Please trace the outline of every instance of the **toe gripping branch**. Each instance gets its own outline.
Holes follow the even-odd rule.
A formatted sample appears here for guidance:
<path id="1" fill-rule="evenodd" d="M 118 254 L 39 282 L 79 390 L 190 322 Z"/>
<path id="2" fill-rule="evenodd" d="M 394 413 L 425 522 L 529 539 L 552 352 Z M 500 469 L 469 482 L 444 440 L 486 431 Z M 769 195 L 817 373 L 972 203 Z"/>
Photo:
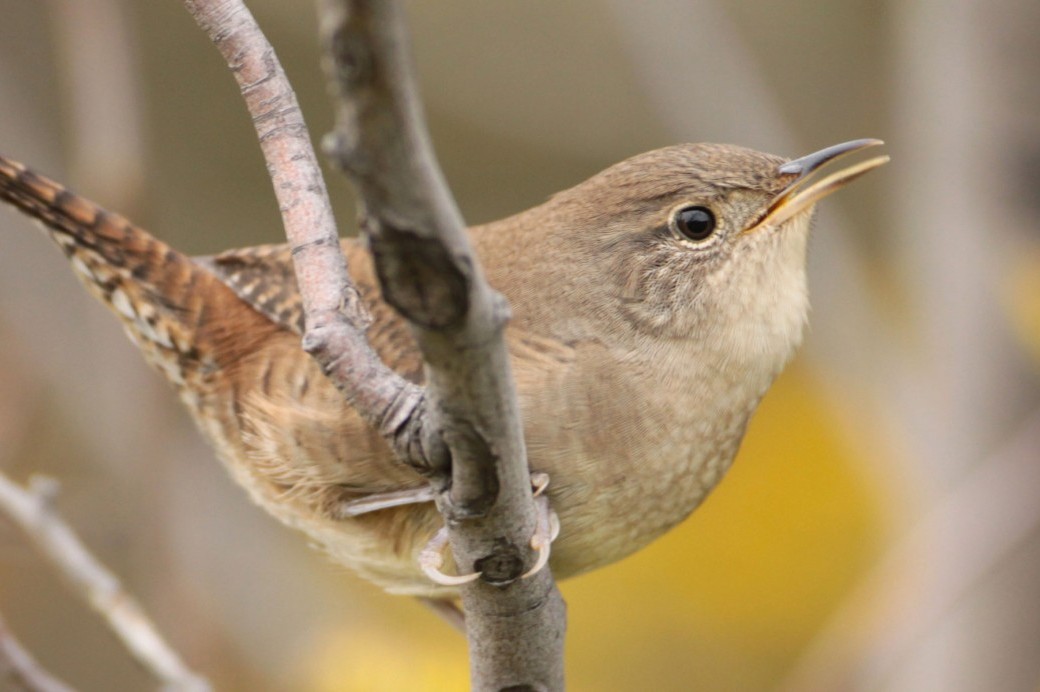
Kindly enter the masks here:
<path id="1" fill-rule="evenodd" d="M 536 522 L 535 531 L 530 541 L 530 547 L 537 552 L 537 559 L 532 568 L 522 575 L 521 579 L 529 578 L 543 569 L 549 561 L 552 543 L 559 534 L 560 524 L 556 514 L 549 505 L 548 496 L 543 493 L 550 482 L 547 474 L 537 472 L 530 474 L 536 509 Z M 421 570 L 435 583 L 446 586 L 459 586 L 479 579 L 482 573 L 478 571 L 462 575 L 450 575 L 440 571 L 444 563 L 443 551 L 448 542 L 447 527 L 441 527 L 431 539 L 421 552 L 418 559 Z"/>

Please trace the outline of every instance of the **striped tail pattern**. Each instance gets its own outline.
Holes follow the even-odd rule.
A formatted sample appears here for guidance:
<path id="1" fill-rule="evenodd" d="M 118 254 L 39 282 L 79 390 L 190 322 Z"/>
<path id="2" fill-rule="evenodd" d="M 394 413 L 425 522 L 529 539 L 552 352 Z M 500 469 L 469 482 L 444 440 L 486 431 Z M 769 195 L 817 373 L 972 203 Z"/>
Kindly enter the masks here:
<path id="1" fill-rule="evenodd" d="M 118 215 L 107 211 L 18 163 L 0 156 L 0 198 L 40 222 L 68 258 L 76 274 L 89 291 L 109 307 L 119 317 L 132 341 L 140 348 L 149 362 L 180 388 L 204 358 L 197 332 L 205 311 L 203 293 L 219 281 L 191 260 Z"/>

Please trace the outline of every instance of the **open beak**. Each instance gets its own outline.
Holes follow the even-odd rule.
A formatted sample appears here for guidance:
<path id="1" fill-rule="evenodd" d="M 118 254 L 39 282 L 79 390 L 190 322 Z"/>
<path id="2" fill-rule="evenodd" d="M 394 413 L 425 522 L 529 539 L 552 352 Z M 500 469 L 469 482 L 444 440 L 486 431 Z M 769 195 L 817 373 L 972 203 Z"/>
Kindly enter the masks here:
<path id="1" fill-rule="evenodd" d="M 890 158 L 886 155 L 877 156 L 841 169 L 814 181 L 810 180 L 811 174 L 830 162 L 866 148 L 884 144 L 880 139 L 860 139 L 832 146 L 783 164 L 777 168 L 777 174 L 798 176 L 776 196 L 763 216 L 744 232 L 748 232 L 768 226 L 776 227 L 803 211 L 810 208 L 818 201 L 868 172 L 888 162 Z"/>

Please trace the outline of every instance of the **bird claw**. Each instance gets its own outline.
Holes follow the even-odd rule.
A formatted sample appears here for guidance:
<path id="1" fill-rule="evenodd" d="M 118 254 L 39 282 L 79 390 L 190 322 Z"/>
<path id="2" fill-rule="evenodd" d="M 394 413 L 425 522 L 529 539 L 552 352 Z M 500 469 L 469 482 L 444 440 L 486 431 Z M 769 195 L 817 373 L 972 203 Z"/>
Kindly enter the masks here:
<path id="1" fill-rule="evenodd" d="M 534 565 L 519 578 L 525 579 L 535 575 L 547 565 L 550 557 L 552 543 L 558 535 L 560 530 L 560 523 L 557 515 L 549 506 L 548 497 L 540 494 L 543 487 L 535 492 L 536 515 L 537 513 L 535 532 L 530 541 L 530 547 L 537 552 L 537 559 Z M 545 477 L 545 485 L 547 486 L 549 478 Z"/>
<path id="2" fill-rule="evenodd" d="M 481 576 L 482 572 L 475 572 L 464 575 L 449 575 L 439 570 L 443 565 L 443 557 L 442 552 L 448 541 L 448 535 L 446 527 L 441 527 L 434 535 L 420 553 L 418 560 L 420 567 L 427 577 L 435 583 L 446 586 L 460 586 L 476 580 Z"/>
<path id="3" fill-rule="evenodd" d="M 543 493 L 548 487 L 550 478 L 548 474 L 543 472 L 531 472 L 530 479 L 532 487 L 533 495 L 536 498 L 543 494 Z"/>
<path id="4" fill-rule="evenodd" d="M 536 522 L 535 531 L 530 541 L 530 547 L 538 553 L 535 564 L 519 578 L 525 579 L 535 575 L 547 565 L 551 554 L 551 544 L 558 536 L 560 529 L 560 522 L 555 512 L 550 508 L 548 498 L 544 493 L 549 484 L 549 475 L 541 472 L 532 472 L 531 477 L 532 490 L 536 508 Z M 418 560 L 421 569 L 432 582 L 446 586 L 460 586 L 474 581 L 480 577 L 483 572 L 475 572 L 463 575 L 450 575 L 440 571 L 444 561 L 442 552 L 448 542 L 447 527 L 441 527 L 434 535 L 420 553 Z"/>

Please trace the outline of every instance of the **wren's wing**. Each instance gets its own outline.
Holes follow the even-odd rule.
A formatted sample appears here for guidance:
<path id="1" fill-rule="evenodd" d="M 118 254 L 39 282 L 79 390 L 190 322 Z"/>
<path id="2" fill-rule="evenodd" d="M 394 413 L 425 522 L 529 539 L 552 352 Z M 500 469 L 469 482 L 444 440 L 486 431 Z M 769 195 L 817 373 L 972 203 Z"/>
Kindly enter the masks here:
<path id="1" fill-rule="evenodd" d="M 247 393 L 245 383 L 237 398 L 253 476 L 264 478 L 285 502 L 291 499 L 332 518 L 339 515 L 348 506 L 373 502 L 378 509 L 383 498 L 426 486 L 417 472 L 395 460 L 379 435 L 365 423 L 299 345 L 304 326 L 302 301 L 292 265 L 290 246 L 282 244 L 230 250 L 215 256 L 193 258 L 196 263 L 210 271 L 241 300 L 280 331 L 265 348 L 261 363 L 246 358 L 238 365 L 244 381 L 255 383 Z M 355 240 L 342 243 L 351 275 L 373 319 L 365 335 L 385 364 L 415 383 L 422 379 L 422 360 L 407 325 L 381 300 L 371 263 L 362 247 Z"/>
<path id="2" fill-rule="evenodd" d="M 281 327 L 302 336 L 304 328 L 303 306 L 292 264 L 290 248 L 285 243 L 230 250 L 215 256 L 193 258 L 199 263 L 208 268 L 239 297 L 256 310 Z M 354 240 L 342 240 L 342 247 L 348 261 L 349 271 L 373 320 L 366 334 L 369 342 L 387 365 L 411 382 L 420 382 L 422 378 L 422 363 L 417 346 L 405 322 L 382 299 L 370 260 L 360 243 Z"/>
<path id="3" fill-rule="evenodd" d="M 215 256 L 192 258 L 212 272 L 240 298 L 257 311 L 282 328 L 303 336 L 304 316 L 302 302 L 292 265 L 290 247 L 283 243 L 230 250 Z M 412 382 L 421 383 L 423 376 L 421 356 L 411 332 L 404 320 L 383 300 L 369 255 L 357 240 L 347 239 L 341 241 L 351 277 L 357 287 L 373 321 L 366 333 L 369 342 L 387 365 Z M 525 328 L 514 329 L 516 320 L 506 332 L 507 343 L 522 373 L 524 366 L 538 370 L 554 371 L 568 366 L 574 359 L 574 344 L 565 344 L 555 339 L 538 335 Z"/>
<path id="4" fill-rule="evenodd" d="M 215 256 L 194 257 L 193 260 L 209 269 L 239 297 L 256 310 L 280 326 L 302 335 L 304 326 L 304 317 L 301 299 L 292 265 L 289 246 L 283 244 L 261 246 L 230 250 Z"/>
<path id="5" fill-rule="evenodd" d="M 311 496 L 310 505 L 330 507 L 359 502 L 366 496 L 378 495 L 378 502 L 400 491 L 423 486 L 423 479 L 393 460 L 381 439 L 350 410 L 343 397 L 318 371 L 315 363 L 300 350 L 299 337 L 303 332 L 303 307 L 291 261 L 288 245 L 269 245 L 228 251 L 216 256 L 196 258 L 248 305 L 296 339 L 279 338 L 279 354 L 269 351 L 259 374 L 261 396 L 244 400 L 251 439 L 267 441 L 251 451 L 255 469 L 271 468 L 270 477 L 285 488 L 301 488 Z M 513 358 L 513 371 L 522 407 L 535 409 L 558 405 L 568 397 L 580 399 L 585 394 L 567 390 L 565 374 L 575 363 L 577 345 L 535 333 L 515 323 L 506 330 L 507 345 Z M 423 368 L 419 349 L 405 321 L 381 298 L 371 259 L 359 242 L 345 239 L 342 244 L 351 277 L 373 319 L 365 336 L 384 363 L 411 382 L 422 383 Z M 540 428 L 532 426 L 532 461 L 537 463 L 538 452 L 558 433 L 559 417 L 549 417 Z M 299 377 L 284 370 L 304 367 L 312 369 L 308 386 L 268 393 L 263 383 L 272 381 L 293 382 Z M 296 432 L 286 437 L 284 430 Z M 338 461 L 323 464 L 322 459 Z"/>

